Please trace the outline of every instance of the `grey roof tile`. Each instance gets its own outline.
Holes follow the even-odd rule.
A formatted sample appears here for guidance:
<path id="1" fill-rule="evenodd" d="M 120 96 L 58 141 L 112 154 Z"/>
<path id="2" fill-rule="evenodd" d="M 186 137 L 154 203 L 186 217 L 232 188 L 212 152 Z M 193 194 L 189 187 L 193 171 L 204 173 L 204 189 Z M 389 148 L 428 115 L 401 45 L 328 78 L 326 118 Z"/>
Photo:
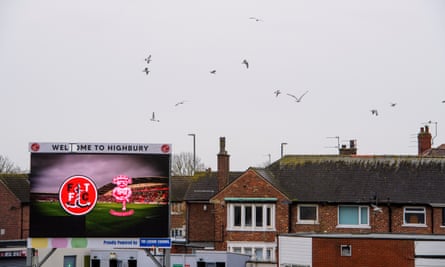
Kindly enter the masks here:
<path id="1" fill-rule="evenodd" d="M 380 202 L 403 203 L 445 203 L 445 158 L 432 158 L 393 156 L 355 157 L 328 156 L 319 157 L 309 156 L 287 156 L 281 160 L 267 167 L 266 170 L 273 173 L 274 184 L 292 200 L 305 202 L 368 203 L 376 196 Z"/>
<path id="2" fill-rule="evenodd" d="M 29 203 L 30 198 L 29 200 L 30 184 L 28 179 L 28 175 L 24 174 L 0 174 L 0 183 L 3 183 L 19 200 L 23 203 Z"/>

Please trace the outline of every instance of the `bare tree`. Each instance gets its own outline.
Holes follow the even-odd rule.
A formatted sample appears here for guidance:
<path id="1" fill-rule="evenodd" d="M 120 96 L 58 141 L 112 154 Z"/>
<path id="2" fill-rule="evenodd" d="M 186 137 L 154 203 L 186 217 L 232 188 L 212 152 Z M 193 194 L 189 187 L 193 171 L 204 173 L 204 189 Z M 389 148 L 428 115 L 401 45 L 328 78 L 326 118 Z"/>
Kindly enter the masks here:
<path id="1" fill-rule="evenodd" d="M 193 153 L 187 152 L 182 152 L 179 154 L 174 154 L 172 160 L 172 175 L 175 176 L 191 176 L 197 171 L 204 171 L 205 169 L 205 165 L 201 161 L 199 157 L 195 157 L 196 163 L 195 169 L 194 167 L 194 158 Z"/>
<path id="2" fill-rule="evenodd" d="M 20 173 L 21 171 L 21 169 L 7 158 L 7 157 L 0 155 L 0 173 Z"/>

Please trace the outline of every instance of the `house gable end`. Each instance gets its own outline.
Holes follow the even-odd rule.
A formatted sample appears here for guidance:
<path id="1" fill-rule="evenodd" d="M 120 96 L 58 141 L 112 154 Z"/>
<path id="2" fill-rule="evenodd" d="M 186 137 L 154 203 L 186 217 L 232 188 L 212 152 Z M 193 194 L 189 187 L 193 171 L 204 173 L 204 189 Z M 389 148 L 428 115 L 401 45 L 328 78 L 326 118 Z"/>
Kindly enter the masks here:
<path id="1" fill-rule="evenodd" d="M 278 200 L 288 200 L 287 196 L 285 195 L 277 188 L 253 169 L 248 169 L 246 172 L 233 181 L 225 188 L 221 191 L 216 194 L 211 200 L 211 202 L 216 203 L 222 203 L 225 198 L 235 198 L 239 197 L 256 199 L 267 198 L 275 198 Z"/>

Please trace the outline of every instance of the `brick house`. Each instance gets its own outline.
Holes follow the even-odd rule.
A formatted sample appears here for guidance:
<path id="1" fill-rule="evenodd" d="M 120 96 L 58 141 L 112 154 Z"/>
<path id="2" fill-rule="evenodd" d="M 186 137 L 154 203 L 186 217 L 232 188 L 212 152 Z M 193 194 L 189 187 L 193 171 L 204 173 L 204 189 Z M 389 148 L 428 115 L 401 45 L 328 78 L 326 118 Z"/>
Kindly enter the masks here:
<path id="1" fill-rule="evenodd" d="M 187 230 L 186 226 L 187 222 L 186 202 L 184 201 L 184 197 L 187 189 L 192 181 L 193 177 L 189 176 L 171 176 L 170 201 L 170 236 L 173 242 L 177 244 L 185 244 L 186 240 Z M 172 253 L 188 253 L 186 247 L 177 245 L 172 248 Z"/>
<path id="2" fill-rule="evenodd" d="M 186 217 L 186 244 L 181 244 L 175 241 L 173 249 L 194 252 L 192 251 L 203 249 L 215 249 L 215 241 L 219 239 L 217 232 L 215 221 L 215 205 L 210 202 L 211 197 L 215 195 L 220 190 L 220 186 L 232 181 L 238 177 L 244 172 L 229 172 L 229 159 L 230 157 L 225 149 L 225 138 L 220 138 L 220 151 L 217 156 L 218 164 L 218 168 L 217 172 L 213 172 L 209 169 L 203 172 L 196 172 L 192 179 L 185 192 L 183 200 L 186 204 L 184 213 Z M 171 181 L 174 182 L 176 178 L 174 176 Z M 187 248 L 179 248 L 184 245 Z M 172 185 L 172 190 L 175 188 Z"/>
<path id="3" fill-rule="evenodd" d="M 419 147 L 419 156 L 361 156 L 356 154 L 356 143 L 352 141 L 349 148 L 341 147 L 338 155 L 286 155 L 279 160 L 264 168 L 249 168 L 244 172 L 235 174 L 229 171 L 229 156 L 225 150 L 225 138 L 220 139 L 220 151 L 218 155 L 218 172 L 203 174 L 192 183 L 185 197 L 188 213 L 188 244 L 203 248 L 243 253 L 252 255 L 251 266 L 276 266 L 278 253 L 277 236 L 290 233 L 315 233 L 327 235 L 349 234 L 432 235 L 438 236 L 445 235 L 445 198 L 442 193 L 445 189 L 445 157 L 438 156 L 437 149 L 431 149 L 431 135 L 425 126 L 418 135 Z M 436 151 L 429 156 L 426 151 Z"/>
<path id="4" fill-rule="evenodd" d="M 29 185 L 28 176 L 23 174 L 0 174 L 0 214 L 2 214 L 0 221 L 0 240 L 23 240 L 27 238 L 29 233 Z"/>

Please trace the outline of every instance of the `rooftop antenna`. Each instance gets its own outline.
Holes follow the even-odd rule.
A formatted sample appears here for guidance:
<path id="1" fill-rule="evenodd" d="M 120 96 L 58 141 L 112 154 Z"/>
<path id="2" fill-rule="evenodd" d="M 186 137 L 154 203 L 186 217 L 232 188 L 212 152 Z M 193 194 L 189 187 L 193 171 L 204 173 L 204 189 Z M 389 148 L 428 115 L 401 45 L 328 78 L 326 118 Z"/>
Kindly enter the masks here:
<path id="1" fill-rule="evenodd" d="M 332 139 L 334 138 L 337 139 L 337 146 L 331 146 L 326 148 L 333 148 L 340 149 L 340 137 L 338 136 L 334 136 L 332 137 L 327 137 L 325 138 Z"/>
<path id="2" fill-rule="evenodd" d="M 428 122 L 422 123 L 425 124 L 430 124 L 428 125 L 433 124 L 435 124 L 435 134 L 432 138 L 432 142 L 431 140 L 432 145 L 434 145 L 434 140 L 437 136 L 437 126 L 438 122 L 434 122 L 430 120 Z"/>

